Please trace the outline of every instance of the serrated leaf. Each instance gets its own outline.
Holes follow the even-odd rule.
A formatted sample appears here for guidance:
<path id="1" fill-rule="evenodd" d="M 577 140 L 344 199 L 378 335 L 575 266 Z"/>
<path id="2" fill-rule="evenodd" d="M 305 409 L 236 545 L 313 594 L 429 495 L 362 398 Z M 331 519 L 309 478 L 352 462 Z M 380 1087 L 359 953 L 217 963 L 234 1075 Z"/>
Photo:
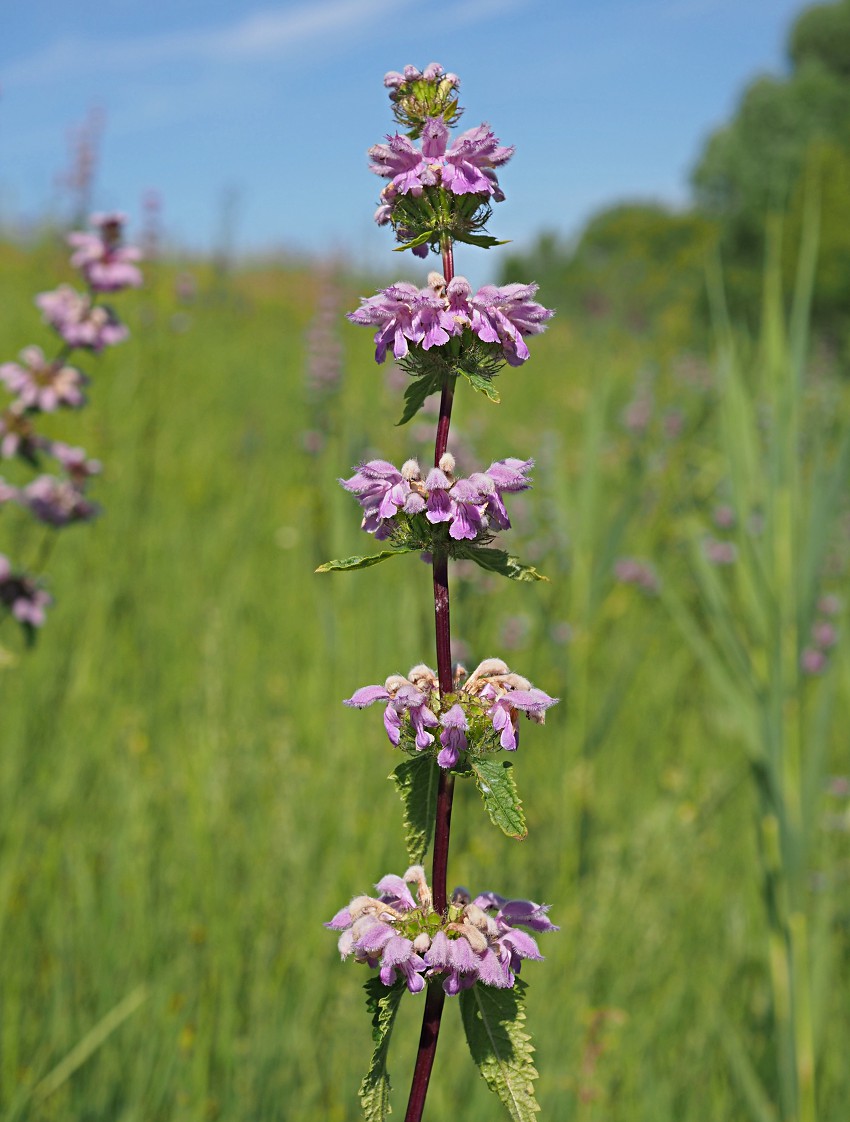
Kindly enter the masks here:
<path id="1" fill-rule="evenodd" d="M 499 240 L 489 235 L 484 235 L 464 234 L 455 232 L 454 236 L 455 240 L 482 248 L 490 248 L 510 243 L 510 239 L 504 240 Z"/>
<path id="2" fill-rule="evenodd" d="M 404 822 L 409 865 L 423 864 L 431 842 L 436 814 L 437 791 L 439 779 L 439 769 L 431 756 L 424 754 L 407 759 L 396 767 L 390 776 L 402 800 L 404 808 Z"/>
<path id="3" fill-rule="evenodd" d="M 403 414 L 396 427 L 406 424 L 419 410 L 428 396 L 442 389 L 442 378 L 439 372 L 414 379 L 406 388 L 404 396 L 405 406 Z"/>
<path id="4" fill-rule="evenodd" d="M 372 1037 L 375 1045 L 369 1069 L 360 1086 L 359 1093 L 365 1119 L 369 1122 L 383 1122 L 391 1112 L 389 1101 L 391 1086 L 386 1060 L 394 1021 L 405 986 L 401 981 L 390 987 L 385 987 L 378 977 L 373 977 L 364 986 L 367 996 L 367 1008 L 372 1014 Z"/>
<path id="5" fill-rule="evenodd" d="M 515 557 L 509 555 L 504 551 L 490 547 L 476 546 L 471 545 L 464 548 L 462 552 L 456 549 L 454 555 L 458 557 L 462 556 L 475 562 L 483 568 L 517 581 L 548 581 L 547 577 L 540 573 L 532 566 L 522 563 Z"/>
<path id="6" fill-rule="evenodd" d="M 502 989 L 486 986 L 479 982 L 469 989 L 462 991 L 459 998 L 466 1038 L 473 1059 L 486 1083 L 501 1100 L 514 1122 L 535 1122 L 534 1116 L 539 1110 L 532 1085 L 538 1074 L 531 1059 L 534 1049 L 525 1030 L 525 983 L 517 977 L 512 989 Z"/>
<path id="7" fill-rule="evenodd" d="M 501 400 L 500 396 L 491 379 L 483 376 L 474 371 L 470 371 L 460 368 L 459 372 L 471 385 L 475 390 L 484 394 L 492 402 L 498 404 Z"/>
<path id="8" fill-rule="evenodd" d="M 508 836 L 522 841 L 527 835 L 527 826 L 514 777 L 512 763 L 491 757 L 472 758 L 469 762 L 488 814 L 492 822 Z"/>
<path id="9" fill-rule="evenodd" d="M 344 571 L 362 569 L 371 567 L 391 558 L 413 551 L 412 549 L 398 548 L 382 551 L 376 554 L 367 556 L 353 556 L 348 558 L 330 561 L 318 567 L 314 572 L 321 573 L 335 571 Z"/>

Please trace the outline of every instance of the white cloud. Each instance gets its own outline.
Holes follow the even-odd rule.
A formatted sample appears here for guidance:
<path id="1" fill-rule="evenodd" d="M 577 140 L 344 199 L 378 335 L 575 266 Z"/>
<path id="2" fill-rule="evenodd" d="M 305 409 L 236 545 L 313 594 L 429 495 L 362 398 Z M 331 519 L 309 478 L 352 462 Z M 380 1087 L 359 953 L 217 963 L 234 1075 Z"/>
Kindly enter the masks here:
<path id="1" fill-rule="evenodd" d="M 371 24 L 386 13 L 386 0 L 326 0 L 322 3 L 305 4 L 293 9 L 268 9 L 249 14 L 229 26 L 199 29 L 188 32 L 140 36 L 129 39 L 68 38 L 54 43 L 28 57 L 13 61 L 3 68 L 3 84 L 8 87 L 37 85 L 60 80 L 82 73 L 147 69 L 161 64 L 191 61 L 225 63 L 284 57 L 296 49 L 303 50 L 307 43 L 329 43 L 351 33 L 353 28 Z"/>

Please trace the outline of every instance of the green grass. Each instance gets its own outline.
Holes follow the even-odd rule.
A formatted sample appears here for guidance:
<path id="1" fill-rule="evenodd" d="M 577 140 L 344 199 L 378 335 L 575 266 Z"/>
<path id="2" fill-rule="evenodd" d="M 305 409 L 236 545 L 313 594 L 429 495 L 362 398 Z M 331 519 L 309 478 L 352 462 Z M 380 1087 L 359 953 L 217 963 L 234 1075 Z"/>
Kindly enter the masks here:
<path id="1" fill-rule="evenodd" d="M 321 456 L 305 455 L 304 335 L 318 298 L 318 278 L 305 272 L 256 271 L 216 297 L 202 275 L 200 301 L 178 309 L 166 269 L 142 293 L 123 300 L 133 340 L 85 366 L 94 377 L 89 410 L 55 419 L 54 433 L 105 461 L 95 492 L 105 516 L 59 535 L 47 568 L 55 606 L 34 650 L 25 651 L 10 620 L 0 630 L 0 1020 L 0 1119 L 102 1122 L 353 1120 L 371 1045 L 360 968 L 338 962 L 334 935 L 320 926 L 353 895 L 405 864 L 399 801 L 386 777 L 397 762 L 376 711 L 350 712 L 340 702 L 356 688 L 434 658 L 429 571 L 412 556 L 357 574 L 314 575 L 318 562 L 372 548 L 359 530 L 358 507 L 335 483 L 368 451 L 399 462 L 415 451 L 428 460 L 429 422 L 396 429 L 402 399 L 372 360 L 369 334 L 340 321 L 345 375 Z M 555 320 L 525 368 L 501 376 L 501 407 L 460 388 L 454 426 L 482 466 L 507 455 L 536 456 L 535 490 L 512 500 L 512 550 L 551 576 L 551 584 L 528 586 L 458 572 L 453 582 L 453 629 L 477 659 L 497 654 L 560 700 L 543 729 L 525 725 L 515 767 L 531 830 L 527 842 L 510 843 L 487 822 L 474 791 L 461 787 L 455 806 L 450 881 L 549 901 L 562 932 L 541 939 L 547 962 L 526 968 L 543 1118 L 559 1122 L 691 1122 L 781 1119 L 775 996 L 767 954 L 770 931 L 756 821 L 760 812 L 735 695 L 723 695 L 710 656 L 723 641 L 695 549 L 717 503 L 731 497 L 729 449 L 718 393 L 678 381 L 663 341 L 637 341 Z M 850 690 L 846 644 L 824 677 L 798 683 L 822 751 L 798 906 L 820 921 L 812 974 L 820 1008 L 816 1096 L 821 1120 L 844 1118 L 850 1087 L 850 912 L 847 905 L 848 833 L 824 829 L 848 804 L 820 793 L 824 774 L 848 770 L 845 738 Z M 28 255 L 2 250 L 0 358 L 47 337 L 30 298 L 60 280 L 60 259 L 47 249 Z M 502 1116 L 470 1060 L 450 1002 L 425 1118 L 482 1122 Z M 829 468 L 848 422 L 847 387 L 835 375 L 809 380 L 800 407 L 805 476 L 818 453 Z M 403 1003 L 390 1054 L 396 1114 L 403 1116 L 421 1009 L 413 997 Z M 828 553 L 823 591 L 842 591 L 848 565 L 838 503 L 814 514 Z M 629 436 L 619 421 L 639 371 L 650 372 L 656 410 L 646 437 Z M 623 554 L 652 558 L 665 594 L 654 598 L 613 581 L 613 562 Z M 25 564 L 41 547 L 23 516 L 3 510 L 0 547 Z M 761 353 L 738 340 L 742 384 L 757 395 Z M 732 603 L 748 568 L 733 566 L 708 574 Z M 664 437 L 661 415 L 676 408 L 684 420 L 682 436 Z M 341 313 L 372 287 L 344 282 Z M 520 616 L 520 646 L 506 651 L 499 637 Z"/>

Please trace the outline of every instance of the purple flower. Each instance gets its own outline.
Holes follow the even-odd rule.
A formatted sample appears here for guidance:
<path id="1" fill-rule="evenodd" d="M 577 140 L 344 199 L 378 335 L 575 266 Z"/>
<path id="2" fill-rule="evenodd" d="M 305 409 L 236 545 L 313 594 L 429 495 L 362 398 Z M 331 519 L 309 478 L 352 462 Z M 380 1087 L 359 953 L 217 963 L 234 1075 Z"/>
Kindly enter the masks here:
<path id="1" fill-rule="evenodd" d="M 0 553 L 0 601 L 21 624 L 35 628 L 43 626 L 45 616 L 45 609 L 52 601 L 48 593 L 38 587 L 32 579 L 22 574 L 13 572 L 8 558 Z"/>
<path id="2" fill-rule="evenodd" d="M 435 116 L 426 118 L 421 130 L 422 148 L 418 148 L 405 136 L 398 134 L 386 136 L 387 144 L 378 144 L 369 149 L 370 171 L 390 181 L 382 193 L 382 201 L 390 205 L 398 195 L 421 195 L 424 187 L 442 186 L 457 195 L 473 194 L 493 197 L 497 202 L 505 199 L 493 170 L 506 163 L 514 153 L 515 148 L 502 146 L 486 123 L 462 133 L 448 148 L 449 130 L 443 117 Z"/>
<path id="3" fill-rule="evenodd" d="M 387 986 L 393 985 L 401 975 L 411 993 L 421 992 L 428 977 L 442 977 L 445 993 L 454 995 L 478 982 L 500 988 L 512 987 L 524 959 L 541 960 L 536 940 L 519 926 L 538 932 L 559 930 L 547 918 L 548 907 L 526 900 L 509 900 L 494 893 L 484 893 L 471 902 L 457 889 L 446 914 L 438 917 L 432 906 L 432 895 L 421 866 L 412 866 L 403 877 L 385 877 L 376 885 L 377 897 L 358 896 L 324 925 L 340 933 L 338 944 L 340 955 L 379 970 L 380 981 Z M 408 889 L 408 884 L 416 884 L 417 901 Z"/>
<path id="4" fill-rule="evenodd" d="M 542 332 L 545 328 L 545 322 L 555 313 L 530 299 L 539 287 L 535 284 L 525 285 L 516 283 L 500 287 L 489 285 L 482 287 L 469 302 L 472 310 L 471 323 L 473 332 L 484 342 L 500 343 L 507 362 L 513 366 L 520 366 L 529 356 L 529 351 L 522 337 Z"/>
<path id="5" fill-rule="evenodd" d="M 378 144 L 369 149 L 368 154 L 372 161 L 368 169 L 383 178 L 388 178 L 390 182 L 382 194 L 382 199 L 388 202 L 400 194 L 422 195 L 423 186 L 436 184 L 436 174 L 428 167 L 421 151 L 406 137 L 398 134 L 386 136 L 387 144 Z"/>
<path id="6" fill-rule="evenodd" d="M 434 736 L 426 730 L 439 726 L 439 720 L 430 707 L 431 696 L 437 689 L 437 678 L 433 671 L 423 666 L 417 666 L 410 671 L 407 679 L 398 674 L 390 676 L 383 687 L 377 685 L 362 687 L 343 703 L 354 708 L 365 708 L 378 701 L 385 701 L 384 724 L 391 743 L 395 746 L 399 746 L 404 716 L 408 717 L 417 750 L 423 750 L 434 743 Z"/>
<path id="7" fill-rule="evenodd" d="M 88 381 L 79 370 L 58 360 L 47 361 L 40 346 L 28 346 L 19 354 L 24 364 L 10 363 L 0 364 L 0 378 L 9 390 L 17 396 L 17 401 L 23 409 L 53 413 L 59 406 L 80 407 L 86 402 L 82 388 Z"/>
<path id="8" fill-rule="evenodd" d="M 391 743 L 399 747 L 405 717 L 409 723 L 417 752 L 429 748 L 435 740 L 429 729 L 441 726 L 440 741 L 441 748 L 437 755 L 437 764 L 444 769 L 455 767 L 462 751 L 467 751 L 472 719 L 488 720 L 493 729 L 500 734 L 500 746 L 508 750 L 515 750 L 518 743 L 518 725 L 520 712 L 538 724 L 545 724 L 545 711 L 558 701 L 511 670 L 501 659 L 492 658 L 483 661 L 453 697 L 447 710 L 441 714 L 439 685 L 435 672 L 425 665 L 415 666 L 406 678 L 400 675 L 391 675 L 384 684 L 361 687 L 343 704 L 357 708 L 364 708 L 378 702 L 385 702 L 384 725 Z M 457 683 L 461 682 L 465 672 L 461 671 Z"/>
<path id="9" fill-rule="evenodd" d="M 463 686 L 463 692 L 478 698 L 485 707 L 493 729 L 500 733 L 500 746 L 512 752 L 518 745 L 518 724 L 520 712 L 524 712 L 528 718 L 539 724 L 545 724 L 545 711 L 559 700 L 532 686 L 528 680 L 512 672 L 502 660 L 494 658 L 482 661 Z"/>
<path id="10" fill-rule="evenodd" d="M 489 523 L 500 529 L 509 529 L 511 525 L 501 496 L 503 492 L 518 492 L 530 488 L 531 480 L 526 476 L 535 462 L 531 459 L 523 461 L 515 458 L 510 458 L 495 462 L 483 473 L 475 473 L 468 478 L 478 487 Z"/>
<path id="11" fill-rule="evenodd" d="M 448 310 L 459 326 L 469 326 L 471 322 L 471 307 L 470 303 L 471 287 L 467 279 L 461 275 L 455 275 L 446 287 L 445 296 L 448 306 Z"/>
<path id="12" fill-rule="evenodd" d="M 419 289 L 407 282 L 399 282 L 372 297 L 361 299 L 361 308 L 346 315 L 349 320 L 359 325 L 379 327 L 374 339 L 376 346 L 375 358 L 378 363 L 384 362 L 389 346 L 396 359 L 404 358 L 409 353 L 409 343 L 420 344 L 424 350 L 445 344 L 453 334 L 458 334 L 461 328 L 448 310 L 443 299 L 430 287 Z"/>
<path id="13" fill-rule="evenodd" d="M 447 994 L 454 995 L 478 982 L 498 988 L 512 988 L 523 959 L 542 960 L 535 938 L 514 926 L 520 924 L 538 930 L 559 930 L 544 917 L 548 908 L 529 901 L 510 901 L 515 911 L 500 908 L 497 902 L 505 899 L 492 893 L 485 893 L 465 905 L 453 904 L 449 910 L 448 921 L 433 937 L 430 948 L 424 955 L 430 974 L 445 974 L 443 988 Z"/>
<path id="14" fill-rule="evenodd" d="M 96 292 L 114 292 L 129 287 L 139 287 L 142 282 L 141 271 L 132 263 L 141 259 L 141 251 L 136 247 L 122 245 L 123 227 L 127 218 L 121 213 L 97 214 L 90 216 L 90 223 L 98 233 L 74 232 L 68 235 L 67 241 L 75 250 L 71 258 L 72 266 L 79 269 L 90 288 Z"/>
<path id="15" fill-rule="evenodd" d="M 641 436 L 645 434 L 652 419 L 653 409 L 652 397 L 647 393 L 641 393 L 630 402 L 623 411 L 622 422 L 625 428 L 634 435 Z"/>
<path id="16" fill-rule="evenodd" d="M 710 537 L 705 540 L 703 548 L 707 560 L 714 565 L 731 565 L 735 563 L 738 553 L 736 545 L 732 542 L 719 540 Z"/>
<path id="17" fill-rule="evenodd" d="M 100 461 L 87 459 L 85 451 L 81 448 L 72 447 L 62 442 L 50 441 L 45 441 L 43 445 L 45 451 L 59 462 L 75 485 L 81 489 L 92 475 L 99 474 L 102 469 Z"/>
<path id="18" fill-rule="evenodd" d="M 412 514 L 421 509 L 422 497 L 416 489 L 419 471 L 415 461 L 408 461 L 406 474 L 384 460 L 373 460 L 360 465 L 353 476 L 346 480 L 339 480 L 342 486 L 357 497 L 364 512 L 362 527 L 366 532 L 374 533 L 378 540 L 384 540 L 389 534 L 388 523 L 402 510 Z"/>
<path id="19" fill-rule="evenodd" d="M 0 505 L 16 500 L 19 494 L 19 489 L 9 484 L 0 476 Z"/>
<path id="20" fill-rule="evenodd" d="M 407 870 L 405 877 L 386 876 L 376 886 L 378 897 L 356 896 L 347 907 L 339 911 L 325 926 L 342 932 L 338 944 L 342 959 L 354 954 L 355 960 L 380 970 L 380 978 L 384 985 L 392 986 L 400 973 L 411 993 L 421 992 L 425 984 L 423 975 L 427 967 L 415 947 L 413 938 L 408 937 L 404 928 L 414 931 L 417 915 L 431 911 L 431 896 L 421 866 L 414 866 Z M 420 902 L 419 910 L 406 882 L 417 883 Z"/>
<path id="21" fill-rule="evenodd" d="M 47 524 L 58 528 L 72 523 L 92 520 L 99 512 L 99 508 L 86 499 L 82 491 L 71 480 L 62 480 L 50 475 L 41 475 L 20 491 L 18 501 L 29 509 L 36 518 Z"/>
<path id="22" fill-rule="evenodd" d="M 522 337 L 542 332 L 553 312 L 530 299 L 538 286 L 515 284 L 502 287 L 483 286 L 473 298 L 469 283 L 464 276 L 456 276 L 446 285 L 441 275 L 433 272 L 427 288 L 419 289 L 407 282 L 399 282 L 369 298 L 361 298 L 361 308 L 347 314 L 347 318 L 358 325 L 379 327 L 375 337 L 377 363 L 383 362 L 390 347 L 396 359 L 407 357 L 411 344 L 422 346 L 423 350 L 444 346 L 468 326 L 484 342 L 498 345 L 509 365 L 520 366 L 530 355 Z M 389 212 L 381 208 L 376 218 L 379 222 L 388 221 Z"/>
<path id="23" fill-rule="evenodd" d="M 813 676 L 821 674 L 826 668 L 828 663 L 827 657 L 823 650 L 807 646 L 802 651 L 800 657 L 800 666 L 802 673 L 808 676 Z"/>
<path id="24" fill-rule="evenodd" d="M 98 353 L 105 347 L 119 343 L 129 337 L 128 329 L 120 323 L 112 309 L 101 305 L 93 305 L 90 296 L 81 294 L 68 285 L 61 285 L 56 290 L 39 294 L 36 298 L 36 303 L 43 312 L 44 321 L 54 328 L 69 346 L 86 348 Z"/>
<path id="25" fill-rule="evenodd" d="M 832 617 L 840 614 L 842 606 L 840 599 L 836 596 L 832 594 L 828 594 L 821 597 L 818 602 L 818 611 L 825 616 Z"/>
<path id="26" fill-rule="evenodd" d="M 622 558 L 615 563 L 614 570 L 615 579 L 622 583 L 635 585 L 650 594 L 658 592 L 659 583 L 657 576 L 649 563 L 635 558 Z"/>
<path id="27" fill-rule="evenodd" d="M 376 362 L 383 362 L 388 348 L 391 343 L 394 358 L 406 357 L 409 349 L 407 341 L 418 342 L 421 336 L 414 323 L 415 311 L 420 292 L 415 286 L 406 282 L 399 282 L 375 296 L 361 299 L 361 308 L 346 315 L 351 322 L 361 325 L 379 326 L 380 330 L 375 335 L 376 352 L 375 356 Z"/>
<path id="28" fill-rule="evenodd" d="M 812 641 L 815 647 L 824 651 L 831 649 L 838 642 L 838 632 L 834 625 L 826 620 L 816 622 L 812 629 Z"/>
<path id="29" fill-rule="evenodd" d="M 35 458 L 38 439 L 35 434 L 31 423 L 26 415 L 25 407 L 17 400 L 0 414 L 0 459 L 10 459 L 18 455 L 32 462 Z"/>
<path id="30" fill-rule="evenodd" d="M 456 194 L 484 194 L 494 196 L 496 201 L 503 201 L 504 195 L 499 187 L 493 169 L 506 163 L 514 153 L 516 148 L 500 146 L 498 140 L 487 125 L 483 124 L 461 134 L 445 153 L 445 165 L 442 172 L 442 184 Z"/>
<path id="31" fill-rule="evenodd" d="M 460 704 L 455 704 L 440 718 L 440 724 L 444 729 L 440 736 L 440 741 L 442 748 L 437 758 L 438 765 L 443 768 L 451 768 L 456 764 L 461 751 L 466 750 L 467 746 L 466 732 L 468 728 L 468 722 L 465 714 Z"/>
<path id="32" fill-rule="evenodd" d="M 400 471 L 387 461 L 376 460 L 360 465 L 353 476 L 339 482 L 357 497 L 364 511 L 362 528 L 382 540 L 390 535 L 389 523 L 400 513 L 414 515 L 424 511 L 430 524 L 449 523 L 449 536 L 454 541 L 478 540 L 491 529 L 508 529 L 511 525 L 501 496 L 503 492 L 515 492 L 527 489 L 532 484 L 527 475 L 534 461 L 510 458 L 493 463 L 485 472 L 474 473 L 468 478 L 455 478 L 455 459 L 448 453 L 441 458 L 439 465 L 431 470 L 423 483 L 418 462 L 409 459 Z"/>

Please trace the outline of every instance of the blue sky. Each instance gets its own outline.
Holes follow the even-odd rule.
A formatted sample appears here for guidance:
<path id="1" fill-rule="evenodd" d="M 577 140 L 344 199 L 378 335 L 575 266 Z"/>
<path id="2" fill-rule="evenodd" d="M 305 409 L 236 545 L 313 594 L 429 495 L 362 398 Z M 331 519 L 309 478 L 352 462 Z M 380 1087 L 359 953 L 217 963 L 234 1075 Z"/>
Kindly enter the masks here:
<path id="1" fill-rule="evenodd" d="M 225 194 L 233 194 L 235 242 L 243 249 L 339 252 L 389 266 L 390 235 L 370 221 L 382 182 L 367 171 L 365 150 L 393 128 L 382 80 L 385 71 L 437 60 L 461 77 L 462 128 L 485 121 L 518 152 L 499 175 L 508 200 L 496 207 L 490 231 L 524 245 L 542 228 L 572 235 L 594 211 L 619 199 L 654 199 L 681 206 L 688 198 L 688 174 L 707 135 L 730 116 L 746 83 L 759 72 L 783 72 L 787 29 L 803 5 L 792 0 L 398 0 L 147 0 L 4 0 L 0 49 L 0 218 L 17 221 L 63 205 L 55 181 L 69 161 L 68 134 L 96 106 L 105 114 L 95 205 L 124 210 L 138 223 L 143 193 L 153 188 L 162 196 L 165 231 L 173 243 L 202 250 L 216 244 Z M 483 275 L 483 251 L 470 251 L 469 274 Z"/>

